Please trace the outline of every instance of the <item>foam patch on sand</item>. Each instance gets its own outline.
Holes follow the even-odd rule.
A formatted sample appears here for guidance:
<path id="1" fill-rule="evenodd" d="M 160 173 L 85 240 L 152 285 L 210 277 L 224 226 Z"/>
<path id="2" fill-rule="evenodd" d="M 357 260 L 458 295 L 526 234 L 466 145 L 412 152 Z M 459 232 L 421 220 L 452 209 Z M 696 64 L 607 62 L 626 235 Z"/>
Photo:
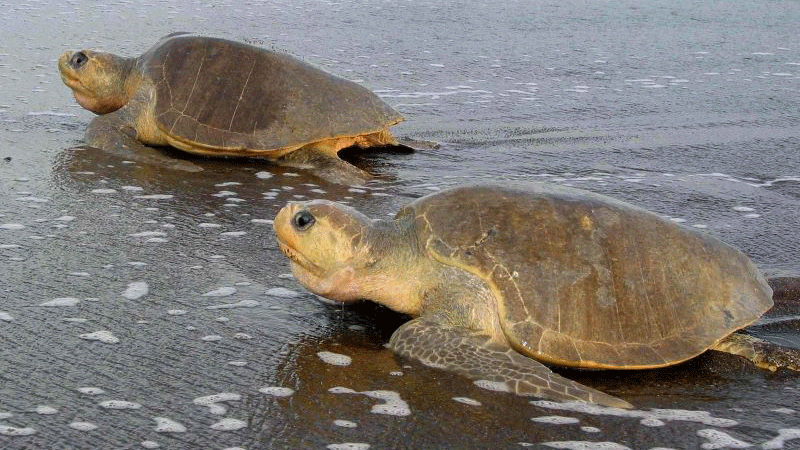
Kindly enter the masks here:
<path id="1" fill-rule="evenodd" d="M 241 395 L 234 393 L 220 393 L 197 398 L 193 400 L 193 403 L 197 405 L 208 407 L 211 414 L 218 415 L 222 415 L 226 413 L 228 409 L 227 405 L 220 404 L 224 402 L 241 400 Z"/>
<path id="2" fill-rule="evenodd" d="M 671 409 L 653 409 L 649 411 L 629 410 L 584 403 L 568 402 L 563 403 L 543 400 L 530 401 L 531 404 L 545 408 L 583 413 L 587 414 L 634 418 L 642 419 L 644 425 L 652 426 L 661 425 L 669 421 L 680 421 L 695 422 L 710 426 L 727 427 L 735 426 L 739 423 L 734 420 L 714 417 L 705 411 L 698 411 Z"/>
<path id="3" fill-rule="evenodd" d="M 409 416 L 411 412 L 409 405 L 400 397 L 399 393 L 392 391 L 384 390 L 364 391 L 360 392 L 349 388 L 339 386 L 329 389 L 329 392 L 335 394 L 358 394 L 385 401 L 381 404 L 373 405 L 371 409 L 371 413 L 399 416 Z"/>
<path id="4" fill-rule="evenodd" d="M 147 283 L 143 281 L 136 281 L 128 284 L 127 288 L 122 294 L 123 297 L 130 300 L 135 300 L 141 298 L 149 293 L 149 287 Z"/>
<path id="5" fill-rule="evenodd" d="M 352 358 L 346 355 L 325 351 L 317 352 L 317 356 L 324 362 L 328 364 L 340 366 L 346 366 L 351 364 Z"/>

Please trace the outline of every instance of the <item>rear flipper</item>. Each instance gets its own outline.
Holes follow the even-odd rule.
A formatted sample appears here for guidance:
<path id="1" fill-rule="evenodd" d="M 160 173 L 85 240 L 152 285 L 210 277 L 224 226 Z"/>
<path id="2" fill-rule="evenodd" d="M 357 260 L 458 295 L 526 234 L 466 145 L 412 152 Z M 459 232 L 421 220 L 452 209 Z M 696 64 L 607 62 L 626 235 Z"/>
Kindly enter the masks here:
<path id="1" fill-rule="evenodd" d="M 129 160 L 169 169 L 190 172 L 201 172 L 202 168 L 188 161 L 172 158 L 164 154 L 157 149 L 143 144 L 136 139 L 136 131 L 118 118 L 115 113 L 98 116 L 89 123 L 85 135 L 85 141 L 87 145 L 100 149 L 110 154 Z"/>
<path id="2" fill-rule="evenodd" d="M 541 363 L 520 354 L 511 348 L 494 343 L 487 335 L 460 327 L 447 327 L 419 317 L 401 326 L 392 336 L 388 346 L 400 355 L 419 360 L 425 365 L 455 372 L 474 380 L 484 380 L 503 385 L 511 392 L 521 395 L 540 397 L 558 401 L 578 401 L 622 408 L 632 408 L 632 405 L 625 401 L 559 376 Z"/>
<path id="3" fill-rule="evenodd" d="M 781 346 L 752 336 L 740 333 L 732 333 L 715 345 L 712 349 L 744 357 L 753 362 L 756 366 L 774 371 L 778 368 L 783 368 L 800 371 L 800 350 Z"/>
<path id="4" fill-rule="evenodd" d="M 298 167 L 307 170 L 313 174 L 327 181 L 339 184 L 348 185 L 362 185 L 367 181 L 373 178 L 370 174 L 349 163 L 346 162 L 336 156 L 332 156 L 327 153 L 313 146 L 307 146 L 291 152 L 278 159 L 277 163 L 293 167 Z"/>

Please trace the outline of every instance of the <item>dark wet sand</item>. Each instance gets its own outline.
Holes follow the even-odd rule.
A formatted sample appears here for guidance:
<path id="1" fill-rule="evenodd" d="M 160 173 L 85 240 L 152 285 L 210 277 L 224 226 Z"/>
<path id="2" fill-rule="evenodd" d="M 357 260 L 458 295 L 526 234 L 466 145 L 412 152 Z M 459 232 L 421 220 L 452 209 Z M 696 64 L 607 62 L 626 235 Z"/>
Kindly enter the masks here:
<path id="1" fill-rule="evenodd" d="M 8 5 L 0 15 L 3 43 L 0 61 L 0 420 L 0 449 L 174 448 L 548 448 L 633 449 L 670 448 L 799 448 L 800 378 L 792 372 L 764 372 L 735 357 L 710 353 L 670 369 L 630 372 L 560 372 L 631 402 L 637 409 L 628 413 L 599 409 L 569 410 L 560 405 L 480 389 L 462 378 L 395 357 L 382 346 L 404 318 L 375 305 L 334 306 L 321 303 L 295 283 L 272 235 L 269 221 L 286 201 L 303 197 L 345 201 L 375 217 L 387 217 L 411 199 L 446 186 L 476 180 L 536 180 L 571 185 L 610 195 L 658 212 L 686 226 L 700 228 L 744 250 L 774 282 L 776 306 L 752 333 L 799 349 L 800 205 L 800 45 L 796 31 L 800 10 L 792 1 L 726 4 L 724 10 L 703 2 L 590 5 L 578 2 L 441 5 L 437 2 L 346 3 L 296 2 L 212 7 L 188 2 L 96 4 L 80 1 Z M 79 145 L 91 114 L 78 108 L 58 77 L 54 61 L 64 50 L 88 46 L 139 55 L 162 35 L 178 30 L 199 31 L 286 51 L 371 88 L 408 118 L 394 129 L 398 135 L 442 144 L 410 154 L 358 154 L 351 160 L 378 177 L 359 189 L 328 184 L 304 172 L 256 161 L 196 160 L 206 170 L 198 176 L 135 164 Z M 349 366 L 326 364 L 317 353 L 325 351 L 351 357 Z M 292 395 L 280 397 L 260 391 L 273 386 L 292 389 Z M 202 404 L 204 396 L 224 394 L 216 409 Z M 167 418 L 184 427 L 156 427 Z"/>

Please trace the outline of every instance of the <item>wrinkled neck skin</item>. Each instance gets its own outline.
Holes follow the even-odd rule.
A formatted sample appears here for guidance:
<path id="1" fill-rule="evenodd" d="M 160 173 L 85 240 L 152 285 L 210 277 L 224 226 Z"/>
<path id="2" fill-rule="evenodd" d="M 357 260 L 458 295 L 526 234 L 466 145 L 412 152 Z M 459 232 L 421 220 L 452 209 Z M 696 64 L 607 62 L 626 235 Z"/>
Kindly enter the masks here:
<path id="1" fill-rule="evenodd" d="M 362 239 L 363 247 L 352 259 L 328 271 L 322 276 L 316 276 L 309 270 L 297 264 L 292 264 L 292 269 L 296 278 L 312 292 L 335 301 L 346 302 L 358 300 L 370 300 L 381 304 L 395 311 L 416 316 L 421 313 L 422 297 L 428 283 L 428 278 L 434 269 L 426 259 L 420 257 L 416 239 L 413 235 L 412 223 L 410 219 L 396 221 L 372 220 L 366 228 L 365 235 Z"/>

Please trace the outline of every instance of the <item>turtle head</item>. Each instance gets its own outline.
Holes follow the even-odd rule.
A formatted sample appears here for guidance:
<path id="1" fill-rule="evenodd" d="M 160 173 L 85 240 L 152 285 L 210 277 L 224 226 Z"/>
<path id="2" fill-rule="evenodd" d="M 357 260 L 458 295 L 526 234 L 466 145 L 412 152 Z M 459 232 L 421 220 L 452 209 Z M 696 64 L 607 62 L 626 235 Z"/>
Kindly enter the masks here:
<path id="1" fill-rule="evenodd" d="M 371 226 L 372 220 L 354 209 L 337 203 L 321 200 L 306 202 L 290 202 L 278 213 L 274 221 L 274 228 L 280 249 L 290 260 L 293 273 L 300 283 L 316 294 L 338 301 L 351 301 L 361 298 L 354 290 L 357 279 L 356 274 L 362 272 L 370 263 L 370 245 L 365 240 Z"/>
<path id="2" fill-rule="evenodd" d="M 341 204 L 323 200 L 315 200 L 307 202 L 291 202 L 279 211 L 274 221 L 274 228 L 280 249 L 290 259 L 293 274 L 302 285 L 315 294 L 340 302 L 348 302 L 363 299 L 376 301 L 401 312 L 413 312 L 414 307 L 405 303 L 411 297 L 403 294 L 410 284 L 405 280 L 409 274 L 402 270 L 392 270 L 404 266 L 397 263 L 398 247 L 402 247 L 402 239 L 394 222 L 373 220 L 354 209 Z"/>
<path id="3" fill-rule="evenodd" d="M 134 60 L 117 56 L 113 54 L 96 52 L 88 50 L 66 52 L 59 58 L 58 65 L 62 80 L 72 91 L 77 102 L 83 107 L 97 114 L 106 114 L 114 111 L 125 105 L 131 97 L 132 89 L 130 89 L 129 77 Z"/>

